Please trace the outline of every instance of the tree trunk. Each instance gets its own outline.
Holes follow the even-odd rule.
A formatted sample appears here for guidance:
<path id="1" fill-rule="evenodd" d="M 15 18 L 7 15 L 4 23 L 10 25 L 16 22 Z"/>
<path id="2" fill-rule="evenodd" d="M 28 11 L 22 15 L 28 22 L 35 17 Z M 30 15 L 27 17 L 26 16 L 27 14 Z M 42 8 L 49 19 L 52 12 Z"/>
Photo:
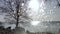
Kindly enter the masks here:
<path id="1" fill-rule="evenodd" d="M 16 8 L 17 12 L 15 13 L 17 13 L 16 18 L 17 16 L 16 21 L 16 29 L 18 27 L 19 21 L 19 13 L 18 15 L 19 11 L 19 3 Z"/>

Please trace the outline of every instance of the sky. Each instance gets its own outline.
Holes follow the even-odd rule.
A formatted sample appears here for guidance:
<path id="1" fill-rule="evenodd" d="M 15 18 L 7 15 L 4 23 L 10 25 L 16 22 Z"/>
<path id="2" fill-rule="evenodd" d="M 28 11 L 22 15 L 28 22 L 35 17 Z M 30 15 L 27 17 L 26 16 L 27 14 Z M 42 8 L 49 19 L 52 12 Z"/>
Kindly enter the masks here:
<path id="1" fill-rule="evenodd" d="M 56 0 L 46 0 L 48 1 L 41 0 L 37 1 L 39 0 L 31 0 L 29 4 L 29 8 L 31 8 L 31 11 L 28 12 L 29 16 L 34 20 L 41 21 L 60 21 L 60 7 L 58 7 L 57 2 Z M 29 15 L 29 13 L 30 13 L 30 14 Z"/>
<path id="2" fill-rule="evenodd" d="M 56 0 L 46 0 L 48 1 L 40 0 L 30 0 L 28 8 L 31 8 L 31 10 L 27 12 L 32 19 L 38 21 L 50 21 L 48 20 L 53 21 L 60 21 L 60 7 L 58 7 L 57 2 Z M 1 18 L 2 20 L 1 19 L 0 21 L 4 21 L 4 16 L 1 16 L 0 20 Z M 3 2 L 0 2 L 1 5 L 0 6 L 4 6 L 5 5 L 1 3 Z M 60 2 L 60 1 L 59 0 L 59 2 Z M 1 1 L 1 0 L 0 0 L 0 1 Z"/>

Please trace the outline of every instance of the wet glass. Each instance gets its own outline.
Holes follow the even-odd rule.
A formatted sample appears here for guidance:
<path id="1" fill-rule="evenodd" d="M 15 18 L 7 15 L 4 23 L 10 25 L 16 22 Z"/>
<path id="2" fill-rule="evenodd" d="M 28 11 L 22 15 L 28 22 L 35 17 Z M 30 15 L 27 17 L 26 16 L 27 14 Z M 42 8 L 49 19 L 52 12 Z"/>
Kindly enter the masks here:
<path id="1" fill-rule="evenodd" d="M 31 23 L 30 29 L 32 30 L 27 29 L 32 32 L 51 32 L 49 33 L 59 34 L 60 26 L 60 0 L 30 0 L 28 4 L 29 5 L 28 8 L 30 8 L 30 11 L 27 11 L 29 17 L 32 19 L 30 23 Z"/>
<path id="2" fill-rule="evenodd" d="M 0 0 L 0 34 L 60 34 L 60 0 Z"/>

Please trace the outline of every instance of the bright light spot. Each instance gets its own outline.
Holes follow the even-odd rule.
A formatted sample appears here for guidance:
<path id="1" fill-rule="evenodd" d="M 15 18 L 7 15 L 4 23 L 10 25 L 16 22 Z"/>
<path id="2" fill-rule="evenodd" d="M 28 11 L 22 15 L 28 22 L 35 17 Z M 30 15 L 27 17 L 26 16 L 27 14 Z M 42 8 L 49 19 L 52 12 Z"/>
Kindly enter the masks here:
<path id="1" fill-rule="evenodd" d="M 39 9 L 39 4 L 37 0 L 31 0 L 29 4 L 29 7 L 35 11 Z"/>
<path id="2" fill-rule="evenodd" d="M 24 6 L 24 3 L 22 3 L 22 6 Z"/>
<path id="3" fill-rule="evenodd" d="M 39 24 L 41 22 L 39 21 L 31 21 L 31 24 L 34 25 L 34 26 Z"/>
<path id="4" fill-rule="evenodd" d="M 28 8 L 31 8 L 30 12 L 29 10 L 28 12 L 30 19 L 31 17 L 33 21 L 39 21 L 40 20 L 41 21 L 45 19 L 45 16 L 44 15 L 46 14 L 44 9 L 46 9 L 45 6 L 45 4 L 43 0 L 41 1 L 43 2 L 39 2 L 38 0 L 30 0 Z M 35 24 L 35 23 L 34 22 L 34 24 Z"/>

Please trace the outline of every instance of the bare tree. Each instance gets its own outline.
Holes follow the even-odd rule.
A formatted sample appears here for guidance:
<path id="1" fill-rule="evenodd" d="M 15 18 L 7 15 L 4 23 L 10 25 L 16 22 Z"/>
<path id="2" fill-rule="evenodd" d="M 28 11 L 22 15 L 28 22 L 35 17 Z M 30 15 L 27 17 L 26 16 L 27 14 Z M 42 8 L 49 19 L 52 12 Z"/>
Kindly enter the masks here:
<path id="1" fill-rule="evenodd" d="M 16 29 L 18 26 L 19 22 L 20 22 L 25 19 L 27 19 L 25 21 L 29 19 L 26 12 L 28 10 L 26 4 L 27 0 L 1 0 L 3 1 L 3 5 L 1 7 L 0 5 L 0 10 L 2 10 L 2 13 L 6 13 L 6 16 L 10 17 L 7 19 L 11 18 L 13 18 L 15 20 L 16 24 Z M 11 20 L 13 19 L 9 19 Z"/>

